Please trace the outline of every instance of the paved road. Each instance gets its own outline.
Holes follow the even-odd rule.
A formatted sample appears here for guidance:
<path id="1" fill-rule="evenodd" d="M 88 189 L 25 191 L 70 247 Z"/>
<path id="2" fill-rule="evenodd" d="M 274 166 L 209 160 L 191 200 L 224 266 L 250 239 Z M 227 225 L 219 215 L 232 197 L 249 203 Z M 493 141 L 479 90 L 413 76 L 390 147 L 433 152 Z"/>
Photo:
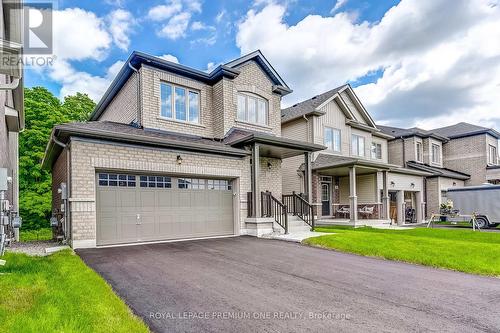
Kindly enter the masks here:
<path id="1" fill-rule="evenodd" d="M 78 250 L 85 262 L 103 276 L 139 316 L 156 332 L 389 332 L 428 331 L 451 332 L 498 332 L 500 328 L 500 279 L 482 277 L 324 250 L 281 241 L 240 237 L 234 238 L 99 249 Z"/>

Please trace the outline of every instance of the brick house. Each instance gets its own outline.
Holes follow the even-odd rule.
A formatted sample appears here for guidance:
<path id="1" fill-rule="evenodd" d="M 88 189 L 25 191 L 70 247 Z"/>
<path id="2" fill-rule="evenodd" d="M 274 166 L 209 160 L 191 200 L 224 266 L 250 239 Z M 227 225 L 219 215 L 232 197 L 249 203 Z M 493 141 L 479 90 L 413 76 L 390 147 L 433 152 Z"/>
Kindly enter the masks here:
<path id="1" fill-rule="evenodd" d="M 446 193 L 449 188 L 476 185 L 487 183 L 500 184 L 500 169 L 498 165 L 498 141 L 500 134 L 496 130 L 465 123 L 459 123 L 454 125 L 435 129 L 429 131 L 418 128 L 411 128 L 407 129 L 385 126 L 380 126 L 381 130 L 387 134 L 395 137 L 389 141 L 389 162 L 412 169 L 425 171 L 431 173 L 426 178 L 425 200 L 427 204 L 427 216 L 433 213 L 437 213 L 441 204 L 447 201 Z"/>
<path id="2" fill-rule="evenodd" d="M 281 97 L 292 92 L 259 50 L 218 67 L 209 73 L 200 71 L 138 52 L 131 55 L 96 107 L 89 122 L 55 126 L 42 164 L 53 171 L 53 213 L 62 227 L 64 236 L 74 248 L 248 234 L 257 235 L 283 227 L 282 216 L 275 210 L 268 209 L 272 203 L 279 206 L 282 195 L 281 163 L 283 158 L 296 157 L 308 162 L 312 153 L 325 148 L 320 145 L 281 137 Z"/>
<path id="3" fill-rule="evenodd" d="M 402 165 L 389 163 L 391 151 L 387 143 L 395 137 L 384 132 L 375 123 L 349 84 L 343 85 L 282 110 L 282 136 L 290 138 L 295 138 L 315 144 L 322 144 L 327 148 L 312 155 L 312 201 L 317 207 L 317 214 L 323 223 L 329 223 L 355 225 L 364 225 L 386 223 L 392 221 L 401 224 L 423 221 L 424 198 L 424 178 L 429 172 L 407 168 Z M 283 192 L 304 191 L 304 164 L 297 156 L 283 160 Z"/>

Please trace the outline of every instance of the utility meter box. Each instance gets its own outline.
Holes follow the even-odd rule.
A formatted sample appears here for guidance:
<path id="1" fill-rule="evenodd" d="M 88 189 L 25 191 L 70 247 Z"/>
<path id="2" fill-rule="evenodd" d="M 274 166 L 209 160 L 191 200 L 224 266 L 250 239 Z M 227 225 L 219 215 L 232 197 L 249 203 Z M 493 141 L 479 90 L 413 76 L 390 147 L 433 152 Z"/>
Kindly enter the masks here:
<path id="1" fill-rule="evenodd" d="M 61 183 L 60 185 L 59 192 L 61 196 L 61 199 L 64 200 L 68 199 L 67 192 L 67 188 L 66 183 Z"/>
<path id="2" fill-rule="evenodd" d="M 4 168 L 0 168 L 0 191 L 7 191 L 8 189 L 8 169 Z"/>

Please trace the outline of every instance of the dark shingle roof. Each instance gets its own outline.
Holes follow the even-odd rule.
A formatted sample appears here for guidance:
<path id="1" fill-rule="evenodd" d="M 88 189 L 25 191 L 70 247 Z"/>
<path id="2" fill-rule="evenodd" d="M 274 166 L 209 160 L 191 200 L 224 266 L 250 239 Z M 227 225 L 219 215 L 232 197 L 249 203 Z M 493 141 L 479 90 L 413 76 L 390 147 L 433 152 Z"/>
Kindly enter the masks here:
<path id="1" fill-rule="evenodd" d="M 315 96 L 310 99 L 300 102 L 282 110 L 281 113 L 282 118 L 281 119 L 282 123 L 298 118 L 311 113 L 315 111 L 317 107 L 323 103 L 348 85 L 346 84 L 321 94 Z"/>
<path id="2" fill-rule="evenodd" d="M 464 122 L 461 122 L 454 125 L 434 129 L 431 131 L 447 137 L 451 139 L 452 138 L 456 138 L 488 133 L 498 139 L 500 139 L 500 133 L 493 129 L 480 126 Z"/>
<path id="3" fill-rule="evenodd" d="M 448 138 L 433 131 L 428 131 L 417 127 L 409 128 L 408 129 L 395 127 L 378 125 L 377 127 L 384 133 L 393 136 L 397 138 L 402 137 L 409 137 L 413 136 L 426 137 L 433 137 L 442 141 L 447 141 Z"/>
<path id="4" fill-rule="evenodd" d="M 466 180 L 470 178 L 470 175 L 453 170 L 450 169 L 437 167 L 426 164 L 419 163 L 414 161 L 407 162 L 407 167 L 431 173 L 435 176 L 451 178 L 462 180 Z"/>

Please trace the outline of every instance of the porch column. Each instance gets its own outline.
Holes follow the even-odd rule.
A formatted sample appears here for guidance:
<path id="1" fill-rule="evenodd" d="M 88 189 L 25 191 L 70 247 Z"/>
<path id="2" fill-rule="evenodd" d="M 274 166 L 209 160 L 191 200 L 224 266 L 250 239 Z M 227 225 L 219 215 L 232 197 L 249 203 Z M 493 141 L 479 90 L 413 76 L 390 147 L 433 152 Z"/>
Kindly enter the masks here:
<path id="1" fill-rule="evenodd" d="M 304 153 L 305 164 L 304 183 L 304 192 L 307 196 L 308 203 L 312 203 L 312 178 L 311 157 L 311 153 L 309 152 L 305 152 L 307 153 Z"/>
<path id="2" fill-rule="evenodd" d="M 397 224 L 400 225 L 404 224 L 405 218 L 404 199 L 404 191 L 402 190 L 398 191 L 397 192 Z"/>
<path id="3" fill-rule="evenodd" d="M 260 200 L 260 186 L 259 182 L 260 158 L 260 148 L 258 143 L 255 143 L 252 149 L 251 177 L 252 206 L 252 212 L 251 217 L 261 217 L 260 206 L 261 205 Z"/>
<path id="4" fill-rule="evenodd" d="M 357 202 L 356 181 L 356 167 L 354 166 L 349 168 L 349 173 L 350 195 L 350 221 L 355 225 L 358 219 Z"/>
<path id="5" fill-rule="evenodd" d="M 417 192 L 416 193 L 416 217 L 417 223 L 421 223 L 424 219 L 423 204 L 423 192 L 421 191 Z"/>
<path id="6" fill-rule="evenodd" d="M 383 171 L 382 173 L 383 183 L 382 204 L 382 213 L 381 217 L 388 220 L 390 219 L 390 208 L 389 201 L 388 180 L 388 171 Z"/>

